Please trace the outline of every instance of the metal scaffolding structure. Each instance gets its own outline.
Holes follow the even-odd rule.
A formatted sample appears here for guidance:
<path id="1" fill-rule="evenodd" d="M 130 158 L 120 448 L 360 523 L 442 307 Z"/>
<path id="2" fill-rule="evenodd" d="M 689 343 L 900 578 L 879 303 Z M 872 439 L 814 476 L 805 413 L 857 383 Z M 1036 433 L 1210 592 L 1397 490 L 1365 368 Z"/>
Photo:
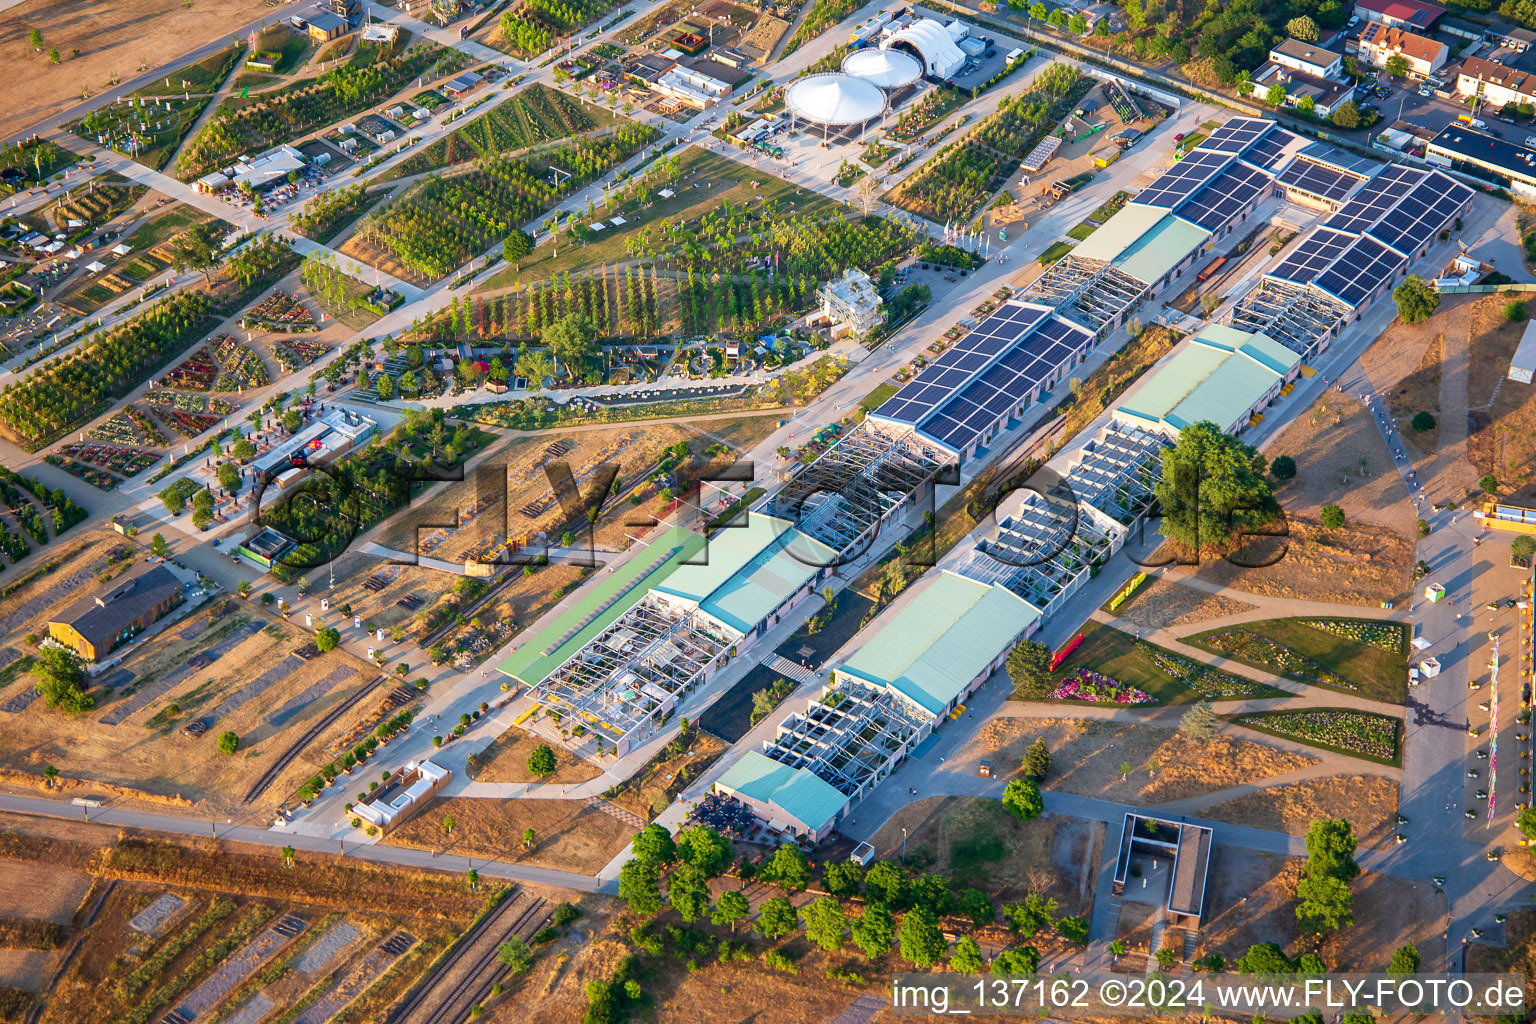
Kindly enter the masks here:
<path id="1" fill-rule="evenodd" d="M 1017 509 L 1001 517 L 996 535 L 979 541 L 958 572 L 979 582 L 1002 585 L 1049 616 L 1092 577 L 1094 566 L 1103 564 L 1121 547 L 1134 524 L 1149 511 L 1154 501 L 1153 488 L 1161 472 L 1161 452 L 1172 443 L 1165 435 L 1126 424 L 1112 423 L 1082 449 L 1077 460 L 1051 495 L 1024 492 Z"/>
<path id="2" fill-rule="evenodd" d="M 1032 282 L 1014 298 L 1054 306 L 1062 314 L 1102 336 L 1108 333 L 1118 319 L 1149 294 L 1151 285 L 1103 261 L 1068 254 Z"/>
<path id="3" fill-rule="evenodd" d="M 693 609 L 684 609 L 650 594 L 596 636 L 534 688 L 533 697 L 548 707 L 563 712 L 577 723 L 605 731 L 615 743 L 673 709 L 682 694 L 694 686 L 739 636 L 696 614 Z"/>
<path id="4" fill-rule="evenodd" d="M 845 677 L 803 712 L 792 715 L 780 725 L 777 738 L 764 752 L 773 759 L 794 768 L 806 768 L 853 800 L 862 796 L 870 785 L 880 781 L 926 731 L 927 715 L 895 692 Z"/>
<path id="5" fill-rule="evenodd" d="M 772 500 L 773 514 L 791 520 L 801 531 L 842 553 L 848 550 L 902 502 L 935 477 L 941 467 L 954 459 L 950 453 L 930 444 L 911 431 L 882 431 L 871 421 L 867 421 L 835 443 Z"/>
<path id="6" fill-rule="evenodd" d="M 1306 358 L 1325 347 L 1327 342 L 1342 326 L 1353 311 L 1349 306 L 1313 287 L 1266 277 L 1245 295 L 1226 316 L 1226 322 L 1232 327 L 1252 333 L 1260 331 Z"/>
<path id="7" fill-rule="evenodd" d="M 1067 475 L 1067 480 L 1078 499 L 1128 529 L 1145 515 L 1155 500 L 1153 489 L 1161 475 L 1162 451 L 1173 443 L 1165 434 L 1125 423 L 1113 422 L 1081 449 L 1078 460 Z"/>

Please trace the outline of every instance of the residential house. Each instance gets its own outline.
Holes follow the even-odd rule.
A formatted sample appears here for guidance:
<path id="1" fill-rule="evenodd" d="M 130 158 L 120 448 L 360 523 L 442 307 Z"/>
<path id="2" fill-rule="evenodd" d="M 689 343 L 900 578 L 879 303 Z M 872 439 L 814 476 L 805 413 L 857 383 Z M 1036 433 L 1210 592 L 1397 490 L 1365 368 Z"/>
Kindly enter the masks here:
<path id="1" fill-rule="evenodd" d="M 1463 96 L 1481 95 L 1486 106 L 1501 107 L 1510 103 L 1536 106 L 1536 75 L 1481 58 L 1471 57 L 1462 62 L 1456 83 L 1456 91 Z"/>
<path id="2" fill-rule="evenodd" d="M 1362 16 L 1370 22 L 1391 27 L 1404 28 L 1422 32 L 1430 30 L 1447 11 L 1444 7 L 1421 0 L 1357 0 L 1354 10 L 1357 16 Z"/>
<path id="3" fill-rule="evenodd" d="M 1427 77 L 1445 65 L 1450 51 L 1445 43 L 1395 27 L 1373 21 L 1362 34 L 1359 46 L 1359 59 L 1362 64 L 1385 68 L 1392 57 L 1401 56 L 1406 60 L 1408 76 L 1421 79 Z"/>

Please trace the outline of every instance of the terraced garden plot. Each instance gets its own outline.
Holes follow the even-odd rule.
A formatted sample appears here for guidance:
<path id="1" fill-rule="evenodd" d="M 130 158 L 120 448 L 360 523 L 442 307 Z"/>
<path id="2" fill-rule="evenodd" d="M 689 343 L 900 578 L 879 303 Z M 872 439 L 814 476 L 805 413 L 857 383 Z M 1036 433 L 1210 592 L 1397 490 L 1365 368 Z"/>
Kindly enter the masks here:
<path id="1" fill-rule="evenodd" d="M 214 708 L 207 718 L 210 723 L 215 722 L 235 712 L 246 703 L 257 696 L 279 680 L 297 671 L 305 662 L 296 655 L 290 654 L 279 663 L 232 694 Z"/>
<path id="2" fill-rule="evenodd" d="M 214 973 L 203 982 L 177 1007 L 175 1012 L 185 1021 L 192 1022 L 215 1008 L 236 988 L 305 930 L 308 923 L 301 918 L 285 914 L 275 923 L 223 961 Z"/>
<path id="3" fill-rule="evenodd" d="M 149 416 L 132 406 L 127 406 L 87 433 L 87 438 L 127 445 L 145 445 L 162 448 L 169 442 Z"/>
<path id="4" fill-rule="evenodd" d="M 271 382 L 270 374 L 262 359 L 252 348 L 227 335 L 219 335 L 214 341 L 214 349 L 216 357 L 222 365 L 222 370 L 214 384 L 214 391 L 227 392 L 263 386 Z"/>
<path id="5" fill-rule="evenodd" d="M 134 694 L 111 708 L 99 721 L 105 725 L 119 725 L 129 717 L 192 676 L 196 672 L 224 656 L 240 644 L 261 632 L 263 626 L 257 622 L 248 622 L 236 627 L 215 645 L 199 653 L 193 661 L 172 670 L 158 680 L 146 684 Z"/>
<path id="6" fill-rule="evenodd" d="M 187 901 L 184 897 L 171 893 L 164 893 L 158 897 L 129 921 L 129 928 L 136 932 L 152 937 L 158 935 L 165 927 L 176 913 L 184 907 Z"/>
<path id="7" fill-rule="evenodd" d="M 302 367 L 311 365 L 329 351 L 330 346 L 305 339 L 289 338 L 276 338 L 271 343 L 272 353 L 285 373 L 290 373 Z"/>
<path id="8" fill-rule="evenodd" d="M 385 178 L 406 177 L 542 143 L 569 139 L 613 120 L 608 114 L 536 82 L 501 104 L 419 151 Z"/>
<path id="9" fill-rule="evenodd" d="M 404 932 L 396 932 L 351 969 L 326 995 L 300 1013 L 292 1024 L 326 1024 L 366 991 L 388 971 L 391 966 L 415 944 L 415 938 Z"/>
<path id="10" fill-rule="evenodd" d="M 87 441 L 67 444 L 59 449 L 60 454 L 68 458 L 127 477 L 133 476 L 155 464 L 159 457 L 155 453 L 142 449 L 102 442 Z"/>
<path id="11" fill-rule="evenodd" d="M 294 969 L 306 975 L 316 975 L 328 967 L 339 954 L 362 934 L 359 930 L 343 920 L 336 923 L 322 936 L 313 943 L 294 963 Z"/>
<path id="12" fill-rule="evenodd" d="M 159 380 L 159 385 L 166 388 L 196 391 L 209 391 L 218 375 L 219 367 L 206 346 L 200 346 L 185 359 Z"/>
<path id="13" fill-rule="evenodd" d="M 308 705 L 325 694 L 336 685 L 354 675 L 355 671 L 350 667 L 344 666 L 338 668 L 291 699 L 264 719 L 271 726 L 280 728 Z"/>

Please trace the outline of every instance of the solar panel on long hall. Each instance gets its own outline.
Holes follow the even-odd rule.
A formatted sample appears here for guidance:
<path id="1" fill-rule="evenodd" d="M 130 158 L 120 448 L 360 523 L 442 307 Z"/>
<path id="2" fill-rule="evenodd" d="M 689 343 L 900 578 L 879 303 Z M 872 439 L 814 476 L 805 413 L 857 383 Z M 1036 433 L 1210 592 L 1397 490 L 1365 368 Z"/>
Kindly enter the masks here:
<path id="1" fill-rule="evenodd" d="M 1196 150 L 1180 161 L 1135 196 L 1135 203 L 1173 209 L 1222 171 L 1232 158 L 1230 154 Z"/>
<path id="2" fill-rule="evenodd" d="M 1352 241 L 1351 236 L 1325 228 L 1320 228 L 1302 240 L 1294 250 L 1271 272 L 1272 276 L 1305 285 L 1313 280 L 1338 258 Z"/>
<path id="3" fill-rule="evenodd" d="M 1263 191 L 1271 180 L 1263 172 L 1240 164 L 1233 164 L 1177 210 L 1178 215 L 1212 231 L 1216 231 Z"/>
<path id="4" fill-rule="evenodd" d="M 1228 154 L 1239 153 L 1254 143 L 1274 126 L 1274 122 L 1252 118 L 1234 118 L 1223 125 L 1202 142 L 1199 148 Z"/>
<path id="5" fill-rule="evenodd" d="M 966 447 L 1019 402 L 1036 384 L 1062 371 L 1074 354 L 1093 344 L 1093 333 L 1055 317 L 1049 308 L 1011 301 L 980 324 L 916 379 L 875 411 L 877 417 L 914 425 L 924 433 L 958 451 Z"/>
<path id="6" fill-rule="evenodd" d="M 1374 290 L 1390 278 L 1404 262 L 1404 258 L 1369 236 L 1361 236 L 1349 247 L 1330 268 L 1317 278 L 1316 285 L 1351 306 L 1357 306 Z"/>
<path id="7" fill-rule="evenodd" d="M 1360 181 L 1359 177 L 1343 173 L 1306 160 L 1298 159 L 1290 164 L 1279 176 L 1277 180 L 1284 185 L 1302 190 L 1328 200 L 1342 199 Z"/>

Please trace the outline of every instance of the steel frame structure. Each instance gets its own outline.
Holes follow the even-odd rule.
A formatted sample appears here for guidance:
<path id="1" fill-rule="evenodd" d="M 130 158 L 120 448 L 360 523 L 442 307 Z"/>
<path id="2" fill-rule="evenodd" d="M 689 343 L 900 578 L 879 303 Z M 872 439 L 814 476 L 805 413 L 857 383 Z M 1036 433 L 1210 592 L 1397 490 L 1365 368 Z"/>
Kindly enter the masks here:
<path id="1" fill-rule="evenodd" d="M 740 637 L 691 610 L 675 606 L 649 594 L 570 657 L 533 690 L 534 698 L 573 717 L 578 724 L 595 724 L 618 741 L 670 709 Z"/>
<path id="2" fill-rule="evenodd" d="M 1224 321 L 1232 327 L 1249 332 L 1262 332 L 1307 359 L 1325 346 L 1327 340 L 1337 333 L 1353 311 L 1349 306 L 1315 288 L 1266 277 L 1231 308 Z"/>
<path id="3" fill-rule="evenodd" d="M 801 531 L 842 553 L 850 549 L 885 517 L 936 476 L 941 467 L 954 461 L 954 455 L 923 440 L 913 431 L 882 431 L 868 420 L 836 442 L 772 500 L 774 513 L 792 521 Z"/>
<path id="4" fill-rule="evenodd" d="M 803 712 L 792 715 L 781 724 L 776 739 L 765 751 L 766 755 L 793 768 L 806 768 L 853 800 L 863 796 L 872 784 L 881 781 L 914 743 L 926 735 L 930 723 L 923 712 L 896 693 L 844 676 Z"/>
<path id="5" fill-rule="evenodd" d="M 1113 266 L 1107 261 L 1089 259 L 1068 254 L 1032 282 L 1015 298 L 1054 306 L 1059 312 L 1091 330 L 1102 339 L 1118 320 L 1150 292 L 1151 285 Z"/>

